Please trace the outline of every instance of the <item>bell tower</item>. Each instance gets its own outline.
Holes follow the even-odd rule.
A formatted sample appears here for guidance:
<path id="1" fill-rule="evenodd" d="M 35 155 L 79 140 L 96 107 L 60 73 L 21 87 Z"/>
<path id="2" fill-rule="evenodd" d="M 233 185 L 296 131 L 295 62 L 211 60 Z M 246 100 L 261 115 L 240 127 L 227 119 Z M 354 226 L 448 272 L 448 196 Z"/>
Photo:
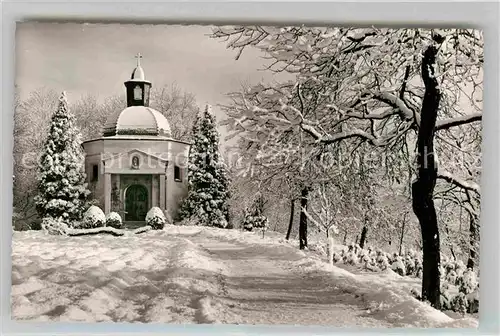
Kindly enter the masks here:
<path id="1" fill-rule="evenodd" d="M 137 64 L 131 75 L 131 79 L 124 83 L 126 88 L 127 102 L 127 107 L 134 106 L 144 106 L 149 107 L 150 90 L 152 86 L 151 82 L 145 80 L 144 72 L 140 64 L 140 60 L 143 56 L 139 53 L 135 56 L 137 59 Z"/>

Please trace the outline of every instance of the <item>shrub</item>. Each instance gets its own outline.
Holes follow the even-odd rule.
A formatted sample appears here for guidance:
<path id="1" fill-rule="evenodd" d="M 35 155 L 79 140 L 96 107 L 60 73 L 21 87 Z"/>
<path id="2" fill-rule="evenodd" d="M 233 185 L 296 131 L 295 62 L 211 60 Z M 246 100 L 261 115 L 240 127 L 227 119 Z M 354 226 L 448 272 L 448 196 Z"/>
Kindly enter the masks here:
<path id="1" fill-rule="evenodd" d="M 377 253 L 376 258 L 376 262 L 379 269 L 383 271 L 387 269 L 390 265 L 388 254 L 382 251 L 378 250 Z"/>
<path id="2" fill-rule="evenodd" d="M 342 257 L 343 249 L 340 253 L 340 254 L 336 252 L 333 253 L 333 262 L 336 263 L 337 263 L 342 260 Z"/>
<path id="3" fill-rule="evenodd" d="M 68 226 L 60 217 L 58 218 L 47 217 L 42 220 L 41 224 L 42 230 L 48 234 L 55 235 L 66 235 L 69 227 Z"/>
<path id="4" fill-rule="evenodd" d="M 472 314 L 474 313 L 478 313 L 479 307 L 479 287 L 477 287 L 474 291 L 466 296 L 467 297 L 468 305 L 468 312 Z"/>
<path id="5" fill-rule="evenodd" d="M 471 269 L 467 269 L 463 274 L 462 276 L 458 278 L 457 283 L 459 287 L 459 291 L 464 294 L 467 295 L 471 293 L 476 289 L 478 285 L 478 281 L 477 280 L 476 275 Z"/>
<path id="6" fill-rule="evenodd" d="M 124 228 L 123 227 L 123 225 L 121 217 L 117 212 L 111 212 L 107 215 L 105 220 L 106 226 L 111 227 L 118 229 Z"/>
<path id="7" fill-rule="evenodd" d="M 106 221 L 106 217 L 103 211 L 98 207 L 94 205 L 93 205 L 89 207 L 89 208 L 85 213 L 82 221 L 80 224 L 79 228 L 91 228 L 102 227 L 105 225 Z"/>
<path id="8" fill-rule="evenodd" d="M 418 300 L 421 300 L 421 296 L 419 292 L 414 288 L 413 287 L 410 291 L 411 295 Z"/>
<path id="9" fill-rule="evenodd" d="M 460 291 L 453 299 L 451 303 L 451 309 L 454 311 L 459 313 L 463 315 L 468 311 L 468 302 L 465 294 L 461 292 Z"/>
<path id="10" fill-rule="evenodd" d="M 401 276 L 405 276 L 406 274 L 406 270 L 405 265 L 401 256 L 396 256 L 395 260 L 392 262 L 391 269 L 397 273 Z"/>
<path id="11" fill-rule="evenodd" d="M 476 274 L 473 270 L 469 269 L 464 270 L 465 266 L 462 261 L 458 261 L 445 259 L 440 270 L 444 273 L 442 276 L 442 289 L 441 287 L 442 296 L 441 300 L 442 310 L 451 310 L 462 314 L 469 313 L 477 313 L 479 306 L 479 287 Z"/>
<path id="12" fill-rule="evenodd" d="M 358 263 L 358 258 L 356 246 L 354 244 L 350 244 L 352 245 L 349 245 L 348 250 L 345 254 L 343 259 L 345 264 L 353 265 L 357 265 Z"/>
<path id="13" fill-rule="evenodd" d="M 415 276 L 419 278 L 423 277 L 422 276 L 423 270 L 423 265 L 421 259 L 416 259 L 415 262 Z"/>
<path id="14" fill-rule="evenodd" d="M 166 221 L 165 215 L 161 209 L 157 207 L 152 207 L 148 212 L 146 216 L 146 224 L 150 226 L 151 226 L 152 229 L 156 230 L 160 230 L 164 228 Z"/>

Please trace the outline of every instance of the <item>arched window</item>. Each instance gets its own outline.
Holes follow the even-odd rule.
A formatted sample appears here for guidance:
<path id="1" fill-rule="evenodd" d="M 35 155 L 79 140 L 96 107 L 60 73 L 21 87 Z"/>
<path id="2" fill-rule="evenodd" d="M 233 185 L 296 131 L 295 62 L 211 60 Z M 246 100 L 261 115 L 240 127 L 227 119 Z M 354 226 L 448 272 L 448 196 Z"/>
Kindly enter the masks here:
<path id="1" fill-rule="evenodd" d="M 178 182 L 181 182 L 182 180 L 181 171 L 180 167 L 176 166 L 174 166 L 174 180 Z"/>

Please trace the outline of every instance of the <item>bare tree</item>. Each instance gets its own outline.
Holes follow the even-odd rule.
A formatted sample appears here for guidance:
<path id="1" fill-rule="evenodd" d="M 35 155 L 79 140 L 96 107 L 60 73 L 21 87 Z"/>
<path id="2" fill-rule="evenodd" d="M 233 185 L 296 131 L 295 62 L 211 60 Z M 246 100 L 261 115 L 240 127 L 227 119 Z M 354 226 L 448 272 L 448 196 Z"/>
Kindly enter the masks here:
<path id="1" fill-rule="evenodd" d="M 151 107 L 161 112 L 167 119 L 170 123 L 173 138 L 186 141 L 190 139 L 192 126 L 199 111 L 199 107 L 197 106 L 196 97 L 191 93 L 183 91 L 176 83 L 157 87 L 153 87 L 151 94 Z"/>
<path id="2" fill-rule="evenodd" d="M 24 100 L 16 93 L 14 117 L 14 143 L 13 154 L 14 158 L 13 195 L 14 216 L 17 223 L 21 223 L 22 228 L 30 228 L 37 215 L 35 207 L 34 198 L 36 186 L 36 172 L 40 151 L 43 145 L 45 133 L 48 128 L 51 115 L 57 107 L 58 97 L 58 93 L 52 90 L 45 88 L 41 88 L 34 91 Z"/>

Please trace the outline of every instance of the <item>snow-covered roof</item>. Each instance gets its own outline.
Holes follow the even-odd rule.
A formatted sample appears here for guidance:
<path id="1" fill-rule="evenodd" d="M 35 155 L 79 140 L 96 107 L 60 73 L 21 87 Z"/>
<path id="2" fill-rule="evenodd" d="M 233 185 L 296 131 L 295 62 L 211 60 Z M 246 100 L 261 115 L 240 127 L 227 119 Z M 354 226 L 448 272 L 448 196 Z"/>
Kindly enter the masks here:
<path id="1" fill-rule="evenodd" d="M 145 79 L 145 75 L 143 70 L 141 66 L 139 64 L 133 71 L 131 76 L 131 80 L 137 80 L 144 81 Z"/>
<path id="2" fill-rule="evenodd" d="M 103 134 L 104 136 L 125 135 L 156 135 L 170 137 L 171 135 L 171 130 L 168 120 L 158 111 L 149 107 L 143 106 L 131 106 L 124 109 L 124 110 L 109 117 L 104 127 Z"/>

